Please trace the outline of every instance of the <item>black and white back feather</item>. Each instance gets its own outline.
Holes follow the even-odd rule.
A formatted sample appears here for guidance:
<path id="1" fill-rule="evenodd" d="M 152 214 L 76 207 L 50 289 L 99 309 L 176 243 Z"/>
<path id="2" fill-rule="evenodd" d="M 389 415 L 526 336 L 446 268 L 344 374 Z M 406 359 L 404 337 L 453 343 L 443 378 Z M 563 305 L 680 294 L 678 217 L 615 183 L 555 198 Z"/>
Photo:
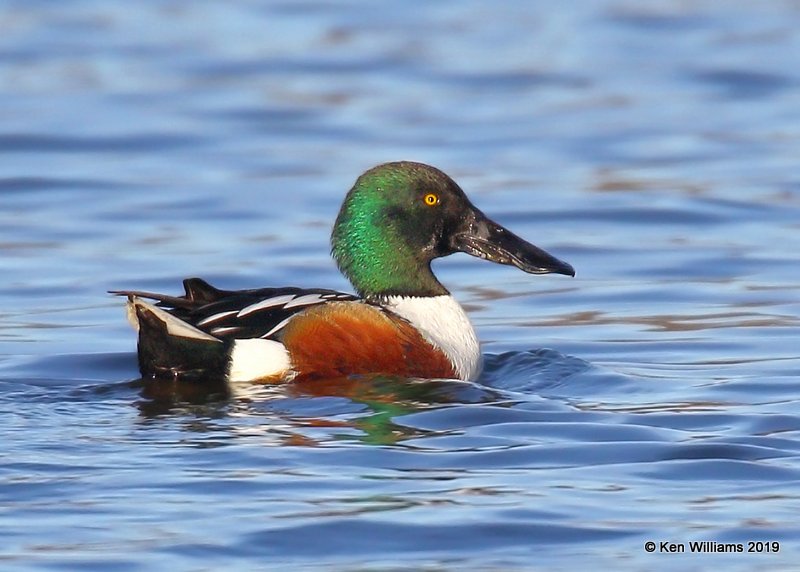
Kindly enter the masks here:
<path id="1" fill-rule="evenodd" d="M 152 299 L 158 301 L 156 305 L 179 319 L 204 332 L 221 340 L 246 339 L 250 338 L 279 339 L 282 329 L 295 314 L 310 307 L 334 301 L 355 301 L 361 299 L 354 295 L 326 289 L 306 289 L 294 287 L 270 288 L 231 291 L 218 289 L 198 277 L 183 280 L 185 296 L 172 296 L 140 291 L 117 291 L 116 294 Z"/>

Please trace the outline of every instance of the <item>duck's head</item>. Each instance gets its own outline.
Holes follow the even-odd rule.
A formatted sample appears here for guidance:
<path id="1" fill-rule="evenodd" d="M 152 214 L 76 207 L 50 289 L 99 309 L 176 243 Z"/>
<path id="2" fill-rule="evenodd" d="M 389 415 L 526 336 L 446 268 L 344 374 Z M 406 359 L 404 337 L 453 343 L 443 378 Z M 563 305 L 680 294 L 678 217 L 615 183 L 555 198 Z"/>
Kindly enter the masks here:
<path id="1" fill-rule="evenodd" d="M 460 187 L 448 175 L 433 167 L 415 162 L 393 162 L 374 167 L 360 176 L 345 198 L 332 232 L 332 253 L 340 269 L 362 297 L 373 298 L 393 295 L 412 296 L 433 296 L 449 293 L 431 273 L 430 264 L 433 259 L 460 252 L 502 264 L 511 265 L 531 274 L 556 273 L 574 276 L 574 268 L 524 240 L 488 218 L 470 202 Z"/>

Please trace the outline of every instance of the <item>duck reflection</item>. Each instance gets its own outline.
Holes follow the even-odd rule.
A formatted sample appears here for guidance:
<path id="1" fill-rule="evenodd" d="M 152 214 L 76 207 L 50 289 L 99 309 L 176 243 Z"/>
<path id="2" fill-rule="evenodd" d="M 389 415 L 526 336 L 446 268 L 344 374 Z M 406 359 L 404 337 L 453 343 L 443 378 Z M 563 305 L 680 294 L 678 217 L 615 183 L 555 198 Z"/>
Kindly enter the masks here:
<path id="1" fill-rule="evenodd" d="M 136 380 L 131 384 L 141 391 L 137 406 L 143 418 L 150 419 L 167 417 L 174 420 L 184 417 L 192 431 L 224 431 L 242 434 L 269 433 L 273 444 L 293 446 L 316 446 L 332 440 L 347 440 L 379 445 L 388 445 L 429 434 L 429 431 L 396 422 L 397 418 L 414 412 L 457 404 L 482 403 L 503 401 L 500 392 L 469 382 L 440 379 L 417 379 L 394 376 L 352 376 L 347 378 L 325 379 L 275 385 L 236 383 L 210 379 L 203 382 L 171 381 L 143 379 Z"/>

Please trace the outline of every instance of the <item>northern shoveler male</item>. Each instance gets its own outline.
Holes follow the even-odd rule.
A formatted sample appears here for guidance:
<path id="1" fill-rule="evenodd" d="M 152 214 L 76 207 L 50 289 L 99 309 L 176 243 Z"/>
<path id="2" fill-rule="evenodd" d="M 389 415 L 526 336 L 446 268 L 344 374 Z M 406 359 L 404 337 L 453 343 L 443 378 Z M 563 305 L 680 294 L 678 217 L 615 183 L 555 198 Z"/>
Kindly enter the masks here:
<path id="1" fill-rule="evenodd" d="M 377 166 L 360 175 L 344 200 L 332 231 L 332 254 L 341 272 L 349 279 L 359 296 L 325 289 L 271 288 L 234 291 L 221 290 L 196 277 L 184 280 L 185 295 L 175 296 L 135 291 L 113 292 L 128 297 L 129 317 L 138 330 L 138 364 L 143 377 L 177 379 L 224 378 L 228 380 L 269 382 L 344 377 L 360 374 L 400 375 L 408 377 L 474 379 L 480 374 L 481 358 L 477 336 L 465 312 L 430 270 L 431 260 L 458 252 L 518 268 L 530 274 L 556 273 L 574 276 L 573 268 L 489 219 L 471 203 L 460 187 L 442 171 L 422 163 L 394 162 Z"/>

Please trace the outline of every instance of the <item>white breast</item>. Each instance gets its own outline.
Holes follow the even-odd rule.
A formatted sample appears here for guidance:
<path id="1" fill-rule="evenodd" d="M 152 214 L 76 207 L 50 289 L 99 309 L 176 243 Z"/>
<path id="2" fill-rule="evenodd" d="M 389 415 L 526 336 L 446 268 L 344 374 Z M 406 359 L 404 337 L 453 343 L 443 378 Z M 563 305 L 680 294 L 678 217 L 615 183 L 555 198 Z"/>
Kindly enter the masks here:
<path id="1" fill-rule="evenodd" d="M 479 343 L 472 324 L 460 304 L 450 294 L 431 297 L 414 297 L 390 296 L 383 305 L 415 326 L 433 346 L 443 351 L 453 365 L 459 378 L 465 380 L 473 380 L 479 375 L 482 365 Z"/>

